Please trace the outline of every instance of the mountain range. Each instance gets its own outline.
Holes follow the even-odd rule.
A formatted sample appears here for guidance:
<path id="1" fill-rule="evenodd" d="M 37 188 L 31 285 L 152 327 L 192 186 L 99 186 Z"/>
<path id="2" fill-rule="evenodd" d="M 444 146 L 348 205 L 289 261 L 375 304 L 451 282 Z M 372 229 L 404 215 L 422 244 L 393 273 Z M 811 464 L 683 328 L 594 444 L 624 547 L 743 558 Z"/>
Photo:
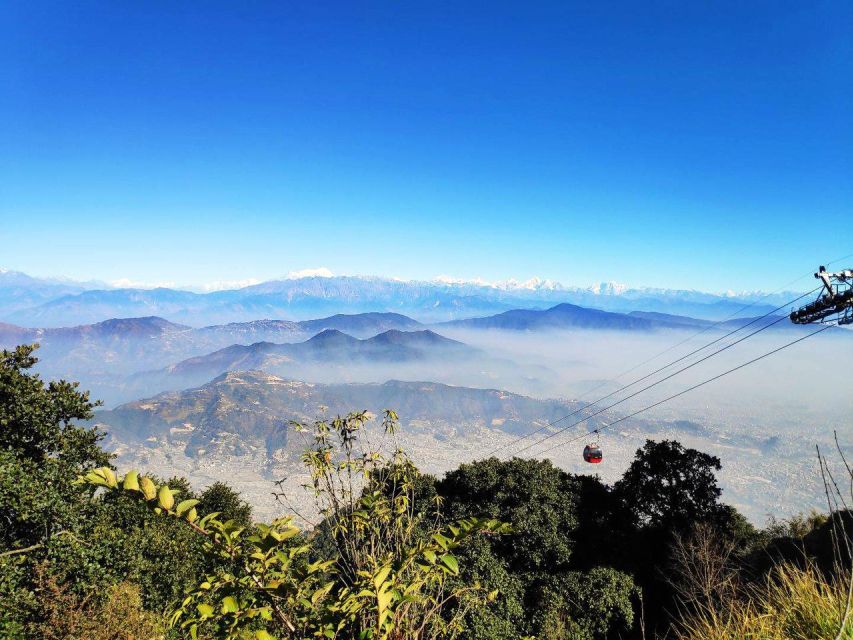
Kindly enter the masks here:
<path id="1" fill-rule="evenodd" d="M 98 368 L 118 373 L 156 368 L 197 355 L 202 355 L 230 345 L 263 342 L 293 342 L 303 340 L 327 329 L 343 331 L 355 337 L 369 337 L 391 329 L 408 331 L 422 328 L 421 324 L 403 315 L 391 313 L 367 313 L 355 315 L 338 314 L 330 317 L 298 322 L 279 320 L 257 320 L 196 328 L 171 322 L 156 316 L 114 319 L 70 327 L 27 328 L 0 322 L 0 347 L 8 348 L 17 344 L 39 342 L 41 346 L 40 356 L 61 369 L 64 364 L 76 371 Z"/>
<path id="2" fill-rule="evenodd" d="M 279 344 L 270 342 L 260 342 L 247 345 L 236 344 L 208 354 L 183 360 L 160 371 L 140 373 L 134 379 L 158 386 L 163 389 L 175 389 L 196 385 L 209 380 L 225 372 L 249 369 L 290 376 L 303 375 L 308 365 L 347 367 L 382 364 L 395 365 L 413 362 L 441 361 L 443 365 L 474 359 L 489 360 L 487 355 L 463 343 L 446 338 L 430 330 L 406 331 L 391 329 L 365 339 L 359 339 L 335 329 L 326 329 L 304 342 Z"/>
<path id="3" fill-rule="evenodd" d="M 382 311 L 404 313 L 422 322 L 437 322 L 492 314 L 519 308 L 548 308 L 562 302 L 609 311 L 648 311 L 719 320 L 751 302 L 755 313 L 763 313 L 782 303 L 790 295 L 785 293 L 766 295 L 760 293 L 722 294 L 652 288 L 632 288 L 606 283 L 585 288 L 569 287 L 546 281 L 495 284 L 447 280 L 407 281 L 364 276 L 303 277 L 271 281 L 236 289 L 203 293 L 167 288 L 98 288 L 97 283 L 67 283 L 33 278 L 17 272 L 0 271 L 0 321 L 29 326 L 53 327 L 93 323 L 113 317 L 159 316 L 174 322 L 197 326 L 248 321 L 263 318 L 304 319 L 335 313 L 355 313 Z"/>
<path id="4" fill-rule="evenodd" d="M 490 316 L 451 321 L 438 325 L 458 328 L 477 329 L 528 330 L 557 329 L 604 329 L 627 330 L 651 330 L 657 328 L 681 328 L 683 327 L 664 320 L 639 317 L 627 314 L 609 312 L 563 303 L 544 310 L 516 309 Z"/>
<path id="5" fill-rule="evenodd" d="M 408 376 L 436 375 L 434 379 L 447 382 L 506 383 L 513 370 L 512 364 L 448 339 L 430 330 L 447 331 L 496 329 L 510 331 L 541 332 L 572 329 L 647 332 L 665 330 L 729 331 L 755 319 L 741 318 L 719 322 L 655 312 L 615 313 L 563 303 L 546 309 L 516 309 L 492 315 L 427 325 L 398 313 L 341 314 L 305 321 L 261 320 L 195 328 L 155 317 L 111 319 L 88 325 L 32 329 L 0 322 L 0 347 L 9 348 L 17 344 L 40 342 L 40 370 L 49 377 L 79 379 L 100 398 L 113 403 L 132 397 L 199 384 L 231 369 L 259 369 L 299 379 L 358 381 L 363 374 L 370 381 L 407 363 L 432 363 L 429 369 L 406 369 Z M 541 367 L 516 368 L 512 377 L 530 393 L 551 372 Z M 778 319 L 776 315 L 755 322 L 755 329 Z M 803 331 L 802 327 L 780 322 L 778 328 Z M 369 370 L 367 365 L 382 365 Z"/>
<path id="6" fill-rule="evenodd" d="M 80 293 L 89 288 L 86 284 L 56 279 L 45 279 L 35 278 L 23 273 L 6 269 L 0 269 L 0 319 L 17 311 L 33 308 L 67 296 L 72 296 Z"/>
<path id="7" fill-rule="evenodd" d="M 152 446 L 170 441 L 181 441 L 189 455 L 242 455 L 252 449 L 264 449 L 269 456 L 288 445 L 292 433 L 287 426 L 290 420 L 309 421 L 321 416 L 323 410 L 328 415 L 363 409 L 378 415 L 386 408 L 394 408 L 401 417 L 405 428 L 416 429 L 428 421 L 431 429 L 463 429 L 484 426 L 515 434 L 547 424 L 573 410 L 577 404 L 555 400 L 540 400 L 493 389 L 477 389 L 426 382 L 389 381 L 381 384 L 315 384 L 286 379 L 259 371 L 227 372 L 197 388 L 165 393 L 97 413 L 94 420 L 115 439 L 125 442 L 145 442 Z M 599 424 L 594 417 L 590 425 Z M 302 445 L 297 442 L 294 451 Z"/>

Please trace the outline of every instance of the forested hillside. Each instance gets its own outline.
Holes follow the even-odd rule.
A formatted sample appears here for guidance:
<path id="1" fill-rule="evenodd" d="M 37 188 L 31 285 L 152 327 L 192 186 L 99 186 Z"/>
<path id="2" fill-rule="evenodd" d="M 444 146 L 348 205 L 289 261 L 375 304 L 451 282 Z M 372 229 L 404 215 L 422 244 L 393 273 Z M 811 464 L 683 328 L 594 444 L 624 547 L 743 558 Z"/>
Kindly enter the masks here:
<path id="1" fill-rule="evenodd" d="M 34 348 L 26 346 L 2 353 L 0 367 L 0 637 L 61 639 L 248 638 L 496 639 L 709 638 L 834 638 L 843 621 L 853 522 L 848 511 L 811 515 L 757 529 L 722 501 L 716 477 L 721 460 L 670 440 L 646 442 L 620 480 L 609 486 L 592 476 L 568 474 L 546 461 L 485 459 L 465 464 L 440 478 L 423 475 L 395 444 L 400 421 L 391 409 L 382 418 L 386 442 L 371 443 L 361 436 L 368 417 L 363 411 L 287 427 L 305 435 L 303 461 L 311 479 L 304 488 L 284 480 L 270 486 L 281 506 L 281 519 L 266 523 L 254 521 L 250 507 L 224 483 L 195 488 L 182 478 L 155 478 L 141 470 L 115 470 L 100 443 L 103 433 L 82 425 L 92 417 L 95 404 L 74 382 L 44 382 L 34 373 Z M 305 490 L 314 498 L 318 515 L 292 512 L 292 495 Z"/>

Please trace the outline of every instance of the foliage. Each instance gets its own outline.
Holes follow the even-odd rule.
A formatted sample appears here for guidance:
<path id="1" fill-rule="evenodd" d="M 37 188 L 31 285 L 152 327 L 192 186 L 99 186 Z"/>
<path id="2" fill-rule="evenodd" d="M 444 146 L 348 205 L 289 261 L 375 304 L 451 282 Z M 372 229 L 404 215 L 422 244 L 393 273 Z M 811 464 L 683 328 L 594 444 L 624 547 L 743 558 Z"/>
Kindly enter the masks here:
<path id="1" fill-rule="evenodd" d="M 762 582 L 752 587 L 740 598 L 728 600 L 722 608 L 706 607 L 677 626 L 677 637 L 681 640 L 739 640 L 745 638 L 753 640 L 795 640 L 832 639 L 837 638 L 847 603 L 849 574 L 826 580 L 813 566 L 801 568 L 788 564 L 782 564 L 774 567 Z M 847 619 L 841 638 L 853 638 L 853 619 Z"/>
<path id="2" fill-rule="evenodd" d="M 586 490 L 595 491 L 593 484 L 555 468 L 549 461 L 519 460 L 501 461 L 493 458 L 462 465 L 437 484 L 438 494 L 444 501 L 447 512 L 457 517 L 482 514 L 502 514 L 513 522 L 515 534 L 511 538 L 471 542 L 463 553 L 465 564 L 464 580 L 478 579 L 501 593 L 496 601 L 473 611 L 467 618 L 466 638 L 512 638 L 527 634 L 551 638 L 597 638 L 624 631 L 631 627 L 634 619 L 631 598 L 638 593 L 631 577 L 612 568 L 597 567 L 587 573 L 575 570 L 576 539 L 590 537 L 582 528 L 589 527 L 598 532 L 598 518 L 612 518 L 612 512 L 598 512 L 593 519 L 579 509 Z M 589 558 L 580 558 L 585 569 Z"/>
<path id="3" fill-rule="evenodd" d="M 79 547 L 79 532 L 93 513 L 88 500 L 89 491 L 66 481 L 87 467 L 106 464 L 111 457 L 97 445 L 102 435 L 93 429 L 78 426 L 74 421 L 90 419 L 95 404 L 89 401 L 88 394 L 78 391 L 77 384 L 63 381 L 45 383 L 29 370 L 38 362 L 33 354 L 37 345 L 25 346 L 0 353 L 0 596 L 0 634 L 11 638 L 20 633 L 25 622 L 37 614 L 37 603 L 33 595 L 36 564 L 51 556 L 60 556 Z"/>
<path id="4" fill-rule="evenodd" d="M 175 519 L 160 517 L 133 496 L 111 491 L 93 503 L 94 513 L 90 525 L 80 532 L 80 538 L 86 542 L 78 558 L 64 563 L 63 573 L 83 584 L 96 585 L 129 580 L 139 586 L 145 609 L 161 613 L 180 599 L 188 588 L 197 583 L 200 576 L 215 569 L 216 561 L 204 554 L 202 537 Z M 189 492 L 181 491 L 181 500 L 195 497 Z M 153 478 L 156 484 L 162 483 L 159 479 Z M 171 478 L 168 486 L 176 484 Z"/>
<path id="5" fill-rule="evenodd" d="M 90 595 L 81 596 L 73 591 L 67 583 L 58 583 L 55 574 L 44 565 L 37 565 L 35 594 L 39 602 L 41 615 L 39 621 L 29 625 L 28 635 L 45 640 L 156 640 L 164 637 L 164 624 L 161 616 L 143 610 L 138 586 L 127 583 L 118 583 L 107 588 L 104 598 L 95 599 Z"/>
<path id="6" fill-rule="evenodd" d="M 199 634 L 228 639 L 253 636 L 261 640 L 274 637 L 344 636 L 376 639 L 453 637 L 461 627 L 459 620 L 468 607 L 492 597 L 477 584 L 455 587 L 448 584 L 448 577 L 458 575 L 458 561 L 452 552 L 474 534 L 501 535 L 510 529 L 495 519 L 464 518 L 445 526 L 425 523 L 426 515 L 413 508 L 415 467 L 398 448 L 387 461 L 377 450 L 356 452 L 356 442 L 367 417 L 363 412 L 313 424 L 313 445 L 303 456 L 311 474 L 313 491 L 336 551 L 332 558 L 310 559 L 312 547 L 288 518 L 246 528 L 233 520 L 221 521 L 215 513 L 199 518 L 196 499 L 179 500 L 172 488 L 132 471 L 120 479 L 109 467 L 98 468 L 81 477 L 79 483 L 125 493 L 148 505 L 156 515 L 178 520 L 204 538 L 204 552 L 220 561 L 219 567 L 194 588 L 170 617 L 171 625 L 187 630 L 194 639 Z M 389 411 L 384 420 L 386 432 L 393 434 L 397 418 Z"/>
<path id="7" fill-rule="evenodd" d="M 72 421 L 91 419 L 94 404 L 89 401 L 87 393 L 78 392 L 76 383 L 52 382 L 47 385 L 28 370 L 37 363 L 34 346 L 18 346 L 14 351 L 3 351 L 0 357 L 0 493 L 0 545 L 5 550 L 35 546 L 44 547 L 57 532 L 73 528 L 84 508 L 85 496 L 78 488 L 70 487 L 63 479 L 87 467 L 107 463 L 110 457 L 97 445 L 101 435 L 94 430 L 76 426 Z M 41 491 L 33 492 L 31 487 L 44 487 Z"/>
<path id="8" fill-rule="evenodd" d="M 252 507 L 240 498 L 240 494 L 225 483 L 217 481 L 206 488 L 199 496 L 198 511 L 203 514 L 217 513 L 222 521 L 232 520 L 237 524 L 245 527 L 251 524 L 252 518 Z"/>
<path id="9" fill-rule="evenodd" d="M 63 380 L 50 382 L 47 386 L 38 376 L 27 372 L 39 361 L 33 354 L 39 345 L 22 345 L 11 351 L 4 350 L 0 356 L 0 427 L 3 437 L 3 449 L 14 452 L 17 457 L 41 462 L 49 458 L 61 461 L 70 466 L 83 466 L 108 460 L 109 456 L 96 445 L 101 436 L 93 430 L 74 426 L 73 421 L 91 419 L 95 403 L 90 402 L 88 393 L 78 391 L 78 383 L 70 383 Z"/>
<path id="10" fill-rule="evenodd" d="M 113 588 L 122 583 L 139 594 L 137 599 L 145 610 L 161 614 L 207 567 L 197 536 L 177 524 L 158 517 L 132 499 L 115 494 L 93 502 L 91 487 L 68 481 L 91 467 L 102 467 L 113 473 L 108 466 L 111 456 L 100 448 L 101 433 L 76 423 L 91 418 L 95 404 L 73 384 L 61 382 L 44 383 L 31 369 L 36 363 L 34 347 L 23 346 L 0 357 L 0 431 L 3 437 L 0 452 L 0 638 L 32 637 L 28 629 L 43 622 L 50 612 L 44 608 L 39 584 L 54 584 L 76 602 L 86 603 L 85 611 L 106 607 Z M 170 484 L 188 489 L 185 479 L 172 479 Z"/>
<path id="11" fill-rule="evenodd" d="M 479 583 L 488 589 L 497 591 L 496 597 L 491 601 L 470 609 L 462 621 L 464 627 L 460 635 L 467 640 L 513 640 L 524 634 L 530 626 L 529 615 L 525 608 L 526 590 L 530 585 L 517 574 L 510 571 L 506 562 L 496 555 L 491 540 L 483 536 L 469 539 L 459 550 L 457 554 L 460 560 L 460 575 L 453 579 L 461 584 Z"/>
<path id="12" fill-rule="evenodd" d="M 598 567 L 586 573 L 570 572 L 554 577 L 543 590 L 540 601 L 542 613 L 537 638 L 544 640 L 590 640 L 610 637 L 630 631 L 634 618 L 632 602 L 638 591 L 630 577 L 611 568 Z"/>
<path id="13" fill-rule="evenodd" d="M 496 553 L 505 560 L 513 573 L 530 574 L 548 573 L 568 569 L 572 554 L 572 533 L 577 527 L 576 503 L 577 485 L 575 478 L 555 467 L 548 461 L 513 459 L 507 462 L 491 458 L 462 465 L 457 469 L 448 473 L 437 485 L 437 490 L 443 501 L 449 517 L 480 515 L 505 518 L 513 523 L 515 535 L 510 538 L 495 540 Z"/>
<path id="14" fill-rule="evenodd" d="M 638 525 L 671 530 L 688 530 L 694 523 L 706 521 L 715 517 L 719 512 L 718 500 L 721 494 L 714 473 L 722 467 L 717 457 L 684 447 L 676 441 L 655 442 L 648 439 L 643 448 L 637 451 L 635 459 L 623 476 L 615 485 L 615 490 L 619 494 Z"/>
<path id="15" fill-rule="evenodd" d="M 807 514 L 796 514 L 786 519 L 779 519 L 771 515 L 765 531 L 767 535 L 773 538 L 780 538 L 785 537 L 799 539 L 803 539 L 810 533 L 818 529 L 827 522 L 827 516 L 814 510 Z"/>
<path id="16" fill-rule="evenodd" d="M 393 441 L 394 452 L 387 458 L 360 436 L 369 417 L 366 412 L 354 413 L 329 421 L 318 420 L 310 427 L 295 423 L 297 431 L 311 434 L 312 441 L 302 457 L 312 477 L 308 488 L 313 494 L 329 536 L 335 547 L 334 562 L 336 576 L 342 587 L 339 597 L 349 632 L 358 637 L 379 638 L 400 637 L 415 638 L 454 637 L 460 628 L 459 620 L 466 609 L 487 596 L 478 583 L 453 588 L 448 585 L 448 577 L 458 575 L 458 561 L 453 552 L 463 541 L 479 533 L 498 536 L 509 531 L 508 526 L 494 518 L 462 518 L 442 526 L 434 510 L 418 508 L 414 499 L 420 488 L 420 474 L 396 442 L 397 415 L 386 410 L 382 423 L 384 435 Z M 451 613 L 448 603 L 455 604 Z"/>

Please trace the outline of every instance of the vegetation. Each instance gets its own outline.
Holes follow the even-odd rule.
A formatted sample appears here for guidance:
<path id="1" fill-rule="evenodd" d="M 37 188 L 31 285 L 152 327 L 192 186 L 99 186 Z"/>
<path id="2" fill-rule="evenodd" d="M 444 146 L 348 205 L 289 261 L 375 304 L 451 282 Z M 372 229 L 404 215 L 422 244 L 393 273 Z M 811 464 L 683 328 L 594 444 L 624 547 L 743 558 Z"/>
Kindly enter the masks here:
<path id="1" fill-rule="evenodd" d="M 79 424 L 91 417 L 94 403 L 71 382 L 44 383 L 33 371 L 33 346 L 2 353 L 0 383 L 0 638 L 136 639 L 351 638 L 384 640 L 445 638 L 492 639 L 531 637 L 547 640 L 660 637 L 736 639 L 835 638 L 846 607 L 853 515 L 845 511 L 804 516 L 756 530 L 732 508 L 719 503 L 718 459 L 670 441 L 645 443 L 621 480 L 611 487 L 592 477 L 571 475 L 544 461 L 487 459 L 466 464 L 438 479 L 421 474 L 396 443 L 397 416 L 389 410 L 382 419 L 386 442 L 372 446 L 364 435 L 366 412 L 291 426 L 305 438 L 304 463 L 311 479 L 303 488 L 315 498 L 317 519 L 289 508 L 292 487 L 282 480 L 275 494 L 284 508 L 309 525 L 301 529 L 290 516 L 267 523 L 253 522 L 251 510 L 227 484 L 217 483 L 198 493 L 182 478 L 161 479 L 134 472 L 117 474 L 99 443 L 102 435 Z"/>
<path id="2" fill-rule="evenodd" d="M 813 567 L 801 568 L 788 563 L 775 566 L 762 582 L 749 588 L 743 595 L 726 601 L 719 606 L 705 606 L 680 624 L 677 633 L 678 640 L 731 640 L 743 638 L 758 640 L 810 640 L 816 638 L 834 638 L 839 634 L 847 606 L 849 573 L 828 578 Z M 853 620 L 847 620 L 840 638 L 853 638 Z"/>

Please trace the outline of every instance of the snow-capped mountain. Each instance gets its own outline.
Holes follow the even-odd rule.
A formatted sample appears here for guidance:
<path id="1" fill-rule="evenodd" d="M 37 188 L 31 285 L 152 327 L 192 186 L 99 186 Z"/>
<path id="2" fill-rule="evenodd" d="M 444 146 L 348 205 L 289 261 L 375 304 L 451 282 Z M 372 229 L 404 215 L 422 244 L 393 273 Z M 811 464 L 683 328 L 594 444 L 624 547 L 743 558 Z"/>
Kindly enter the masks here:
<path id="1" fill-rule="evenodd" d="M 740 294 L 629 287 L 624 284 L 605 282 L 586 287 L 569 287 L 552 280 L 537 278 L 491 282 L 440 277 L 430 281 L 411 281 L 371 276 L 336 276 L 321 269 L 294 273 L 289 277 L 232 289 L 198 292 L 172 288 L 120 288 L 33 278 L 22 273 L 7 271 L 0 273 L 0 320 L 23 326 L 45 327 L 92 323 L 109 318 L 159 316 L 175 322 L 196 326 L 270 318 L 298 320 L 340 313 L 387 312 L 403 313 L 426 323 L 489 315 L 513 309 L 545 309 L 561 302 L 610 311 L 647 311 L 714 319 L 725 317 L 746 305 L 751 305 L 751 314 L 768 311 L 794 296 L 784 293 L 765 296 L 759 292 Z"/>

